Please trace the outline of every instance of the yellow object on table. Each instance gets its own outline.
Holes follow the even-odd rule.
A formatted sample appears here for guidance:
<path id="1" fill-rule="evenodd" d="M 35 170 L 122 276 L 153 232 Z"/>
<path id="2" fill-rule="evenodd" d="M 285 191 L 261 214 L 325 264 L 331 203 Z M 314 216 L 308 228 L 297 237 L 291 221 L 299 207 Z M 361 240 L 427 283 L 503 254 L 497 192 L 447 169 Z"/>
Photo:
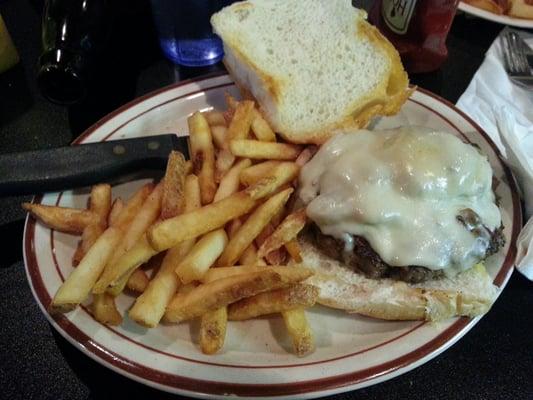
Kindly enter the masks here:
<path id="1" fill-rule="evenodd" d="M 0 14 L 0 73 L 1 73 L 9 69 L 18 63 L 19 57 L 15 47 L 8 32 L 4 22 Z"/>

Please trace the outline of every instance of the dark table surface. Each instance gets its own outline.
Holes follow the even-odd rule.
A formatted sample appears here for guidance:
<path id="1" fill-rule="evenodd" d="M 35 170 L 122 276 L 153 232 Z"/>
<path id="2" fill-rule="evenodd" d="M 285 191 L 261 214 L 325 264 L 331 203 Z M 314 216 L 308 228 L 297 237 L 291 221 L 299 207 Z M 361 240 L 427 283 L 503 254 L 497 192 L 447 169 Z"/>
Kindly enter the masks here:
<path id="1" fill-rule="evenodd" d="M 115 51 L 108 56 L 105 70 L 85 101 L 78 106 L 64 107 L 51 104 L 40 96 L 35 84 L 36 61 L 40 51 L 40 24 L 42 0 L 0 0 L 0 10 L 20 54 L 22 63 L 0 76 L 0 153 L 52 147 L 67 144 L 91 124 L 127 101 L 182 78 L 194 77 L 209 70 L 177 70 L 159 54 L 146 0 L 116 0 L 123 5 L 123 17 L 116 24 L 113 42 Z M 101 366 L 81 353 L 54 331 L 40 311 L 31 294 L 25 275 L 21 249 L 24 214 L 18 205 L 29 197 L 0 198 L 0 397 L 7 399 L 34 399 L 177 398 L 134 382 Z M 465 337 L 441 355 L 410 372 L 379 385 L 331 397 L 342 399 L 533 399 L 533 284 L 515 271 L 504 291 L 491 310 Z M 459 14 L 455 20 L 448 39 L 450 59 L 439 72 L 411 77 L 412 82 L 456 103 L 482 61 L 485 52 L 503 26 Z"/>

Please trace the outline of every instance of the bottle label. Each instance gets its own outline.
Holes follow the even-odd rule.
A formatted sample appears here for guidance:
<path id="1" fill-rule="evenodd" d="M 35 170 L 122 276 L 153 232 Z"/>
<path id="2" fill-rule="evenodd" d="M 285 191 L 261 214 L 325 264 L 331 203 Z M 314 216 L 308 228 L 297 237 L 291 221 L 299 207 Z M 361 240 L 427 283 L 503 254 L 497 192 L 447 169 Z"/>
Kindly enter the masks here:
<path id="1" fill-rule="evenodd" d="M 394 32 L 398 34 L 404 34 L 407 32 L 411 18 L 412 17 L 417 0 L 382 0 L 382 16 L 387 26 Z"/>

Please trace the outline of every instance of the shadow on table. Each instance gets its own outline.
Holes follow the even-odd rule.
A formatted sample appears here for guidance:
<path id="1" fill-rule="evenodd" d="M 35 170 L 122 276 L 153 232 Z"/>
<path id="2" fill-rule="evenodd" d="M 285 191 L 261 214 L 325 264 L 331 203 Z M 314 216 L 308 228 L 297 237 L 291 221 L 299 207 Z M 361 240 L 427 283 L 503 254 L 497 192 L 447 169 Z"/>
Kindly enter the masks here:
<path id="1" fill-rule="evenodd" d="M 15 119 L 21 115 L 33 105 L 34 101 L 29 89 L 27 79 L 22 63 L 19 62 L 16 66 L 0 74 L 0 127 Z"/>
<path id="2" fill-rule="evenodd" d="M 73 139 L 98 120 L 135 97 L 136 86 L 138 77 L 142 70 L 161 57 L 154 25 L 148 0 L 116 0 L 113 5 L 114 18 L 112 32 L 108 46 L 101 58 L 100 64 L 93 72 L 93 76 L 88 86 L 89 90 L 87 97 L 80 103 L 69 107 L 68 111 L 70 127 Z"/>
<path id="3" fill-rule="evenodd" d="M 13 221 L 0 225 L 0 238 L 2 238 L 2 249 L 16 249 L 21 248 L 21 240 L 23 236 L 24 226 L 24 219 Z M 0 265 L 4 267 L 8 267 L 12 265 L 16 262 L 22 260 L 22 252 L 16 251 L 2 251 L 2 261 Z"/>

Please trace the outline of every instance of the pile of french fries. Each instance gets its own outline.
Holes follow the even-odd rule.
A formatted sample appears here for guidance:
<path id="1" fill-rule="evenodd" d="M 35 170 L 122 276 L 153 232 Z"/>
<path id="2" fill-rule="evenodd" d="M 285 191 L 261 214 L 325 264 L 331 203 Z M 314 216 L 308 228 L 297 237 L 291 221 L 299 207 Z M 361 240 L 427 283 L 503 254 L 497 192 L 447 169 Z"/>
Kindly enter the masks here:
<path id="1" fill-rule="evenodd" d="M 228 109 L 224 112 L 212 111 L 195 113 L 188 118 L 191 161 L 186 161 L 181 152 L 170 153 L 164 178 L 157 184 L 146 184 L 125 201 L 117 197 L 113 202 L 110 184 L 99 184 L 92 188 L 87 210 L 26 203 L 22 206 L 43 223 L 59 231 L 82 236 L 73 258 L 74 269 L 56 293 L 49 308 L 51 312 L 60 313 L 71 311 L 83 302 L 91 300 L 90 309 L 95 319 L 105 324 L 119 325 L 123 317 L 115 307 L 115 298 L 126 289 L 137 297 L 128 312 L 129 318 L 145 327 L 154 328 L 161 322 L 176 323 L 200 318 L 199 345 L 204 354 L 214 354 L 223 348 L 228 320 L 245 320 L 263 315 L 281 313 L 297 355 L 302 356 L 314 351 L 313 335 L 303 310 L 316 304 L 318 289 L 303 282 L 314 273 L 301 265 L 300 251 L 296 237 L 306 224 L 305 211 L 294 209 L 294 188 L 300 167 L 312 157 L 315 149 L 277 141 L 277 136 L 251 101 L 237 101 L 227 94 Z"/>

